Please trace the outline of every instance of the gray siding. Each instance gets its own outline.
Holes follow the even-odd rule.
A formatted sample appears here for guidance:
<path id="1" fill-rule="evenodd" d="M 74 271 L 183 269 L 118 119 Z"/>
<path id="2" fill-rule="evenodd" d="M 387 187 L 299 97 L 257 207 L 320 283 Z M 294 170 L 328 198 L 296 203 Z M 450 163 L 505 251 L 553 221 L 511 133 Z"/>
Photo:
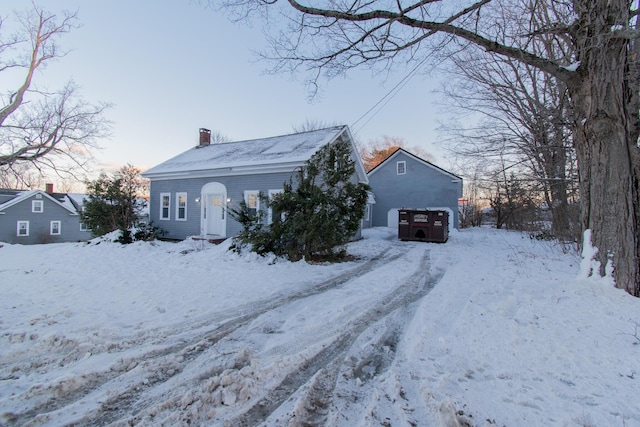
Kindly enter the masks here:
<path id="1" fill-rule="evenodd" d="M 32 244 L 85 241 L 91 238 L 91 232 L 80 230 L 80 216 L 73 214 L 58 204 L 45 197 L 37 199 L 35 195 L 3 210 L 0 214 L 0 241 L 15 244 Z M 29 236 L 17 236 L 17 221 L 29 221 Z M 60 235 L 50 235 L 50 221 L 60 221 L 61 225 Z M 31 200 L 43 200 L 43 213 L 33 213 Z"/>
<path id="2" fill-rule="evenodd" d="M 201 191 L 204 185 L 213 182 L 222 183 L 227 189 L 227 198 L 232 199 L 227 207 L 237 207 L 244 198 L 244 191 L 262 191 L 266 196 L 269 190 L 282 189 L 284 184 L 290 179 L 292 173 L 259 174 L 209 178 L 195 178 L 164 180 L 152 180 L 150 184 L 150 208 L 149 217 L 153 224 L 167 231 L 163 238 L 176 239 L 182 239 L 200 234 L 201 204 L 196 202 L 196 198 L 201 198 Z M 176 201 L 176 193 L 187 192 L 187 221 L 177 221 L 175 217 Z M 160 193 L 171 193 L 170 220 L 160 220 Z M 227 216 L 227 222 L 226 237 L 233 237 L 239 234 L 241 230 L 241 225 Z"/>
<path id="3" fill-rule="evenodd" d="M 373 226 L 387 226 L 387 215 L 390 209 L 407 208 L 419 209 L 430 208 L 449 208 L 453 213 L 453 226 L 458 229 L 458 198 L 462 196 L 462 179 L 458 179 L 436 168 L 428 165 L 403 152 L 399 152 L 385 163 L 380 165 L 369 176 L 369 182 L 377 203 L 373 205 L 371 222 Z M 403 176 L 397 174 L 397 161 L 406 161 L 406 172 Z"/>

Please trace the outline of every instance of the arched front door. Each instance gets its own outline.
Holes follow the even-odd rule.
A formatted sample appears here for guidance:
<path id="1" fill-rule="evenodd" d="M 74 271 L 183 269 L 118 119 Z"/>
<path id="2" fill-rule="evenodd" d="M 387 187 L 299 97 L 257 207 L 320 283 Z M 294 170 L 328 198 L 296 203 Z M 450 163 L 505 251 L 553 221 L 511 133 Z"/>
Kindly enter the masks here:
<path id="1" fill-rule="evenodd" d="M 203 185 L 201 197 L 201 231 L 204 236 L 213 236 L 226 237 L 226 203 L 227 195 L 226 188 L 222 183 L 213 182 Z"/>

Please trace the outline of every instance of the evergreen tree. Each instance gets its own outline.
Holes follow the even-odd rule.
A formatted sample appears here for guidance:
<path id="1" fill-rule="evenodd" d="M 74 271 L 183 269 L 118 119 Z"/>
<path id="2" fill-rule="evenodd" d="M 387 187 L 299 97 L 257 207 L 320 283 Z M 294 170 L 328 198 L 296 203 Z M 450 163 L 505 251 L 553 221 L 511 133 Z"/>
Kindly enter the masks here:
<path id="1" fill-rule="evenodd" d="M 283 192 L 267 200 L 261 195 L 275 214 L 272 223 L 269 227 L 263 226 L 261 214 L 251 217 L 245 204 L 241 204 L 239 208 L 231 211 L 231 216 L 243 225 L 243 231 L 238 238 L 238 242 L 252 245 L 252 250 L 262 254 L 270 252 L 294 261 L 302 259 L 310 260 L 319 259 L 336 260 L 345 254 L 341 247 L 351 239 L 358 229 L 366 206 L 368 185 L 360 183 L 354 183 L 355 163 L 351 157 L 350 145 L 345 141 L 340 140 L 321 149 L 285 183 Z"/>
<path id="2" fill-rule="evenodd" d="M 121 243 L 129 243 L 133 240 L 130 229 L 137 224 L 140 214 L 146 203 L 141 197 L 146 191 L 148 184 L 140 175 L 140 170 L 128 164 L 111 176 L 101 173 L 98 179 L 86 183 L 89 197 L 83 208 L 82 220 L 85 225 L 92 230 L 93 235 L 98 236 L 120 229 L 123 233 L 120 239 Z"/>

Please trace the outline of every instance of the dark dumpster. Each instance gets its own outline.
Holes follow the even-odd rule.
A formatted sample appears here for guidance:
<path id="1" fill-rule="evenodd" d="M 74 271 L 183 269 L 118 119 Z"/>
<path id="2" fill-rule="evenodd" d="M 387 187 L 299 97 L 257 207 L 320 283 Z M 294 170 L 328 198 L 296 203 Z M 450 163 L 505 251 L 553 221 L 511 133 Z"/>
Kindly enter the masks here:
<path id="1" fill-rule="evenodd" d="M 404 241 L 420 241 L 442 243 L 446 242 L 448 238 L 448 211 L 439 210 L 399 209 L 398 238 Z"/>

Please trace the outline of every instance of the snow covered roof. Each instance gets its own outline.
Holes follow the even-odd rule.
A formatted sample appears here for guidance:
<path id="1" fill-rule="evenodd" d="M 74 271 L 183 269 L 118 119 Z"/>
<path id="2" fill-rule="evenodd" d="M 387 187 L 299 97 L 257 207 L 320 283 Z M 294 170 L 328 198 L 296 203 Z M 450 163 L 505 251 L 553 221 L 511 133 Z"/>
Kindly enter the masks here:
<path id="1" fill-rule="evenodd" d="M 86 201 L 88 201 L 89 196 L 87 194 L 77 193 L 66 193 L 66 202 L 71 206 L 78 211 L 82 211 L 84 205 Z"/>
<path id="2" fill-rule="evenodd" d="M 0 205 L 1 207 L 4 203 L 9 201 L 15 198 L 22 193 L 23 193 L 29 190 L 20 190 L 4 189 L 0 189 Z"/>
<path id="3" fill-rule="evenodd" d="M 195 147 L 164 162 L 146 171 L 142 175 L 147 178 L 165 179 L 176 178 L 206 176 L 220 176 L 268 172 L 289 171 L 296 167 L 301 165 L 322 147 L 336 140 L 342 136 L 352 141 L 347 126 L 336 126 L 330 128 L 266 138 L 208 145 Z M 366 180 L 366 175 L 360 178 Z"/>

